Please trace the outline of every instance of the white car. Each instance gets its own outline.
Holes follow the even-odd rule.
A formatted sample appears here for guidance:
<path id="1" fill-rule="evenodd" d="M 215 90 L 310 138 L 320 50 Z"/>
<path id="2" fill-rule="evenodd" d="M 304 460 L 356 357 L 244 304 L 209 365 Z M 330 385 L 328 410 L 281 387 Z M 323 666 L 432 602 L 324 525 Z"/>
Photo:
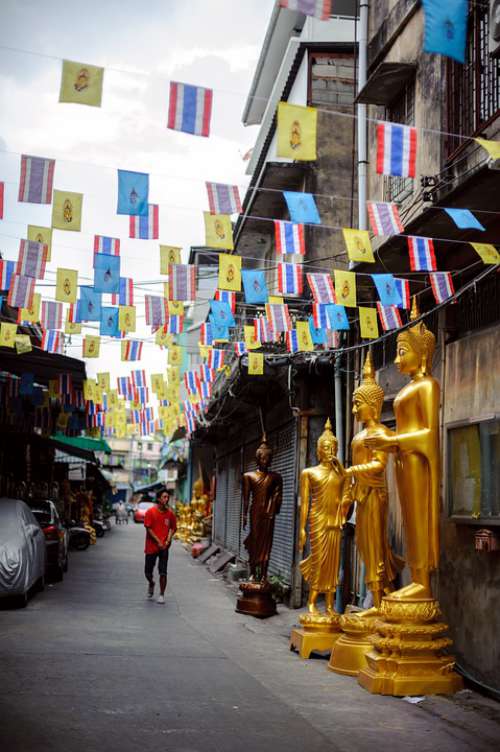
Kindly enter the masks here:
<path id="1" fill-rule="evenodd" d="M 43 590 L 46 562 L 46 552 L 45 537 L 37 520 L 28 506 L 22 500 L 6 498 L 0 498 L 0 598 L 15 597 L 20 606 L 26 606 L 30 590 L 36 585 Z"/>

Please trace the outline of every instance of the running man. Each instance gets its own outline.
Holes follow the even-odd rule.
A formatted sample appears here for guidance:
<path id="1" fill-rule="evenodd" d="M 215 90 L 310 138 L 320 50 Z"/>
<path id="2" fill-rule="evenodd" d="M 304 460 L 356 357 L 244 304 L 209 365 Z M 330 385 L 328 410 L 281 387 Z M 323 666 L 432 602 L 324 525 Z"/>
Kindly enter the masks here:
<path id="1" fill-rule="evenodd" d="M 164 596 L 167 584 L 167 570 L 169 550 L 176 528 L 176 517 L 174 513 L 169 507 L 169 491 L 163 488 L 156 493 L 156 506 L 149 508 L 145 515 L 144 524 L 146 530 L 145 553 L 145 576 L 149 583 L 147 595 L 148 599 L 153 599 L 155 584 L 153 577 L 156 561 L 158 558 L 158 567 L 160 587 L 160 594 L 157 599 L 157 603 L 164 604 L 166 600 Z"/>

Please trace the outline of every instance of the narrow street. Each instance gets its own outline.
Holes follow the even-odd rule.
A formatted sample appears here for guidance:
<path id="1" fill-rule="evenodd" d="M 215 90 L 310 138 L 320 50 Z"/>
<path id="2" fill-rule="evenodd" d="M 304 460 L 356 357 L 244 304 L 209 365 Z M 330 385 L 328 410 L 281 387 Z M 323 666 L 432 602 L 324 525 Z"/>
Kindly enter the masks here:
<path id="1" fill-rule="evenodd" d="M 26 609 L 0 611 L 0 668 L 3 679 L 0 698 L 0 744 L 12 752 L 49 750 L 53 752 L 159 750 L 222 752 L 320 750 L 452 750 L 493 750 L 500 726 L 493 720 L 496 706 L 481 699 L 482 715 L 475 712 L 476 697 L 460 706 L 444 698 L 432 698 L 417 706 L 398 699 L 368 695 L 354 680 L 328 673 L 324 660 L 302 661 L 288 651 L 289 626 L 298 614 L 284 609 L 280 615 L 263 623 L 234 613 L 234 594 L 176 544 L 171 557 L 169 589 L 166 606 L 146 601 L 142 567 L 143 527 L 134 525 L 117 527 L 93 549 L 72 555 L 69 573 L 62 584 L 50 587 L 32 599 Z"/>

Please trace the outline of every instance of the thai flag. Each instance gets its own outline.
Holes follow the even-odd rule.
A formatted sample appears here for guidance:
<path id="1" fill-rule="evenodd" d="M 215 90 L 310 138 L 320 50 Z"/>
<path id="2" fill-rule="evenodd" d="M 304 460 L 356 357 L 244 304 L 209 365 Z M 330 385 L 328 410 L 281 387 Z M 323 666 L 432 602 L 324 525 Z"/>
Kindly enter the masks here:
<path id="1" fill-rule="evenodd" d="M 170 85 L 170 95 L 167 128 L 205 137 L 209 137 L 213 95 L 213 90 L 172 81 Z"/>
<path id="2" fill-rule="evenodd" d="M 152 326 L 159 327 L 167 324 L 168 320 L 168 302 L 164 297 L 145 295 L 145 304 L 146 324 Z"/>
<path id="3" fill-rule="evenodd" d="M 117 377 L 117 386 L 119 394 L 123 396 L 127 397 L 130 389 L 130 381 L 129 377 Z"/>
<path id="4" fill-rule="evenodd" d="M 236 292 L 232 291 L 221 290 L 217 289 L 214 295 L 214 299 L 221 302 L 225 302 L 229 304 L 232 312 L 234 315 L 236 308 Z"/>
<path id="5" fill-rule="evenodd" d="M 50 353 L 63 354 L 64 336 L 60 331 L 45 330 L 42 335 L 41 346 L 42 349 Z"/>
<path id="6" fill-rule="evenodd" d="M 206 186 L 208 195 L 209 209 L 211 214 L 227 214 L 229 215 L 242 212 L 242 208 L 239 193 L 238 187 L 229 185 L 211 182 L 206 182 Z"/>
<path id="7" fill-rule="evenodd" d="M 264 317 L 259 317 L 254 320 L 254 334 L 256 341 L 262 343 L 266 343 L 271 342 L 275 340 L 275 334 L 267 319 Z"/>
<path id="8" fill-rule="evenodd" d="M 129 216 L 129 237 L 139 239 L 159 239 L 159 205 L 148 204 L 148 214 L 143 216 Z"/>
<path id="9" fill-rule="evenodd" d="M 94 255 L 98 253 L 102 254 L 118 256 L 120 255 L 120 239 L 104 236 L 98 235 L 94 235 Z"/>
<path id="10" fill-rule="evenodd" d="M 435 299 L 438 304 L 443 302 L 455 294 L 451 272 L 437 272 L 429 275 L 432 289 Z"/>
<path id="11" fill-rule="evenodd" d="M 212 345 L 213 341 L 213 334 L 212 327 L 211 323 L 203 323 L 200 327 L 200 344 L 207 346 Z"/>
<path id="12" fill-rule="evenodd" d="M 377 173 L 379 174 L 403 177 L 415 177 L 416 168 L 417 128 L 389 122 L 379 122 L 377 126 Z"/>
<path id="13" fill-rule="evenodd" d="M 332 0 L 279 0 L 280 7 L 286 8 L 292 11 L 297 11 L 306 15 L 312 16 L 322 20 L 328 20 L 331 15 L 331 10 Z"/>
<path id="14" fill-rule="evenodd" d="M 22 155 L 21 160 L 20 181 L 19 185 L 18 202 L 25 202 L 45 204 L 52 204 L 52 194 L 55 165 L 55 160 L 26 155 Z"/>
<path id="15" fill-rule="evenodd" d="M 222 368 L 224 364 L 225 352 L 224 350 L 212 348 L 209 352 L 207 362 L 208 366 L 216 371 Z"/>
<path id="16" fill-rule="evenodd" d="M 409 280 L 396 278 L 394 280 L 397 289 L 400 295 L 402 303 L 398 307 L 406 309 L 410 309 L 411 305 L 410 292 L 410 284 Z"/>
<path id="17" fill-rule="evenodd" d="M 208 382 L 201 382 L 200 385 L 200 396 L 204 399 L 208 399 L 211 397 L 212 389 L 212 384 Z"/>
<path id="18" fill-rule="evenodd" d="M 202 381 L 210 382 L 214 380 L 216 376 L 216 371 L 205 364 L 201 364 L 199 367 L 199 374 Z"/>
<path id="19" fill-rule="evenodd" d="M 288 352 L 294 353 L 298 351 L 298 340 L 297 331 L 294 329 L 286 332 L 286 344 Z"/>
<path id="20" fill-rule="evenodd" d="M 311 273 L 306 275 L 307 279 L 309 285 L 315 302 L 324 304 L 331 303 L 336 303 L 336 298 L 331 275 L 328 273 Z"/>
<path id="21" fill-rule="evenodd" d="M 234 349 L 237 357 L 238 356 L 239 357 L 243 355 L 247 352 L 245 342 L 243 341 L 238 341 L 234 342 Z"/>
<path id="22" fill-rule="evenodd" d="M 42 328 L 47 329 L 61 329 L 63 321 L 63 304 L 59 302 L 49 301 L 42 301 L 40 321 Z"/>
<path id="23" fill-rule="evenodd" d="M 189 394 L 197 394 L 199 390 L 199 386 L 200 382 L 197 372 L 191 370 L 184 374 L 184 380 L 185 386 Z"/>
<path id="24" fill-rule="evenodd" d="M 399 213 L 398 207 L 395 203 L 373 202 L 369 201 L 367 204 L 368 213 L 373 234 L 377 236 L 391 236 L 403 233 L 404 229 Z"/>
<path id="25" fill-rule="evenodd" d="M 377 302 L 377 309 L 382 326 L 384 331 L 400 328 L 402 325 L 401 315 L 397 306 L 384 306 L 379 302 Z"/>
<path id="26" fill-rule="evenodd" d="M 33 301 L 36 279 L 30 276 L 25 276 L 17 274 L 12 274 L 10 284 L 7 301 L 9 306 L 21 308 L 31 308 Z"/>
<path id="27" fill-rule="evenodd" d="M 433 241 L 431 238 L 412 236 L 408 238 L 409 255 L 411 271 L 434 271 L 436 268 L 436 261 Z"/>
<path id="28" fill-rule="evenodd" d="M 274 220 L 276 253 L 281 254 L 296 254 L 305 255 L 305 238 L 304 225 L 286 221 L 282 221 Z"/>
<path id="29" fill-rule="evenodd" d="M 18 274 L 40 279 L 44 278 L 48 252 L 48 245 L 34 241 L 22 239 L 20 242 L 20 246 L 16 272 Z"/>
<path id="30" fill-rule="evenodd" d="M 273 331 L 277 333 L 280 333 L 288 331 L 292 329 L 290 316 L 287 304 L 266 304 L 266 315 L 269 323 Z"/>
<path id="31" fill-rule="evenodd" d="M 290 263 L 280 263 L 278 266 L 278 286 L 279 292 L 285 295 L 299 295 L 302 293 L 303 285 L 303 280 L 302 265 Z"/>
<path id="32" fill-rule="evenodd" d="M 182 333 L 183 329 L 183 324 L 184 318 L 183 316 L 171 315 L 168 321 L 167 326 L 167 332 L 171 334 L 178 334 Z"/>
<path id="33" fill-rule="evenodd" d="M 133 279 L 120 277 L 119 282 L 119 293 L 112 293 L 112 305 L 129 306 L 133 306 L 134 292 Z"/>
<path id="34" fill-rule="evenodd" d="M 143 342 L 135 340 L 128 340 L 124 349 L 124 361 L 137 361 L 141 359 L 142 353 Z"/>
<path id="35" fill-rule="evenodd" d="M 133 387 L 137 388 L 142 387 L 146 387 L 146 374 L 145 370 L 132 370 L 131 373 L 131 382 Z"/>
<path id="36" fill-rule="evenodd" d="M 312 312 L 315 329 L 330 329 L 330 324 L 329 319 L 327 313 L 327 309 L 326 304 L 313 303 L 312 308 Z"/>
<path id="37" fill-rule="evenodd" d="M 189 434 L 195 433 L 194 432 L 196 428 L 196 423 L 195 416 L 190 414 L 186 414 L 186 427 Z"/>
<path id="38" fill-rule="evenodd" d="M 85 401 L 84 400 L 83 391 L 81 390 L 74 390 L 72 395 L 73 399 L 73 403 L 76 408 L 82 409 L 84 406 Z"/>
<path id="39" fill-rule="evenodd" d="M 10 261 L 0 260 L 0 290 L 9 290 L 10 286 L 11 278 L 15 271 L 15 261 Z"/>
<path id="40" fill-rule="evenodd" d="M 169 289 L 169 299 L 175 301 L 190 301 L 195 299 L 196 295 L 196 270 L 195 265 L 169 264 L 169 277 L 168 281 Z"/>

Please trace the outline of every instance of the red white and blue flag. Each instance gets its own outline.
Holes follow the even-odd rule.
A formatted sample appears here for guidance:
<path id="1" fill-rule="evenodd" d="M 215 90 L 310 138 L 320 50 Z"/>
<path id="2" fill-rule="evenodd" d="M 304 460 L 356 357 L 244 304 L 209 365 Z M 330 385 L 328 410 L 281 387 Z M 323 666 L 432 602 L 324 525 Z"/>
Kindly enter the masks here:
<path id="1" fill-rule="evenodd" d="M 129 237 L 137 239 L 159 239 L 159 205 L 148 204 L 148 214 L 143 216 L 129 216 Z"/>
<path id="2" fill-rule="evenodd" d="M 59 394 L 64 395 L 73 395 L 72 378 L 71 374 L 60 374 L 58 377 L 58 388 Z"/>
<path id="3" fill-rule="evenodd" d="M 211 182 L 206 182 L 206 186 L 208 195 L 209 209 L 211 214 L 237 214 L 241 213 L 242 209 L 238 186 L 234 185 L 229 185 Z"/>
<path id="4" fill-rule="evenodd" d="M 298 338 L 296 328 L 287 332 L 286 333 L 286 344 L 288 352 L 294 353 L 298 351 Z"/>
<path id="5" fill-rule="evenodd" d="M 158 296 L 145 295 L 145 308 L 146 324 L 155 327 L 159 327 L 167 324 L 169 315 L 168 314 L 168 302 L 165 298 Z"/>
<path id="6" fill-rule="evenodd" d="M 127 340 L 124 348 L 123 349 L 123 361 L 137 361 L 141 359 L 142 353 L 143 342 L 136 340 Z M 139 373 L 145 373 L 143 372 L 136 372 Z"/>
<path id="7" fill-rule="evenodd" d="M 49 301 L 42 301 L 41 309 L 40 322 L 42 328 L 54 330 L 62 328 L 63 322 L 63 304 L 59 302 Z"/>
<path id="8" fill-rule="evenodd" d="M 123 396 L 127 396 L 131 388 L 131 383 L 129 377 L 117 377 L 117 386 L 119 394 Z"/>
<path id="9" fill-rule="evenodd" d="M 135 370 L 131 372 L 131 382 L 134 388 L 141 388 L 147 386 L 146 378 L 146 374 L 145 370 Z"/>
<path id="10" fill-rule="evenodd" d="M 410 266 L 411 271 L 436 271 L 436 261 L 433 240 L 430 238 L 414 236 L 410 236 L 408 239 Z"/>
<path id="11" fill-rule="evenodd" d="M 4 291 L 9 289 L 12 275 L 15 273 L 15 262 L 13 261 L 0 260 L 0 290 Z"/>
<path id="12" fill-rule="evenodd" d="M 36 281 L 33 277 L 16 274 L 12 274 L 10 284 L 7 301 L 9 306 L 29 309 L 32 305 Z"/>
<path id="13" fill-rule="evenodd" d="M 213 95 L 213 90 L 173 81 L 170 84 L 170 95 L 167 128 L 205 137 L 209 137 Z"/>
<path id="14" fill-rule="evenodd" d="M 293 11 L 297 11 L 307 15 L 315 17 L 321 20 L 328 20 L 331 15 L 332 0 L 279 0 L 279 6 Z"/>
<path id="15" fill-rule="evenodd" d="M 243 341 L 237 341 L 235 342 L 234 343 L 234 348 L 236 356 L 239 357 L 243 355 L 247 352 L 245 342 Z"/>
<path id="16" fill-rule="evenodd" d="M 398 307 L 406 309 L 410 309 L 411 305 L 410 290 L 410 283 L 408 279 L 403 279 L 395 278 L 394 281 L 401 298 L 401 305 L 398 304 Z"/>
<path id="17" fill-rule="evenodd" d="M 48 250 L 48 245 L 34 241 L 22 239 L 20 243 L 19 253 L 16 271 L 17 275 L 23 275 L 39 279 L 44 279 Z"/>
<path id="18" fill-rule="evenodd" d="M 198 375 L 195 371 L 191 370 L 184 373 L 184 383 L 187 390 L 189 394 L 198 394 L 199 390 L 200 381 Z"/>
<path id="19" fill-rule="evenodd" d="M 266 304 L 266 315 L 269 323 L 273 331 L 277 333 L 280 333 L 288 331 L 292 329 L 291 320 L 287 304 Z"/>
<path id="20" fill-rule="evenodd" d="M 266 317 L 259 317 L 254 320 L 254 334 L 256 341 L 262 343 L 266 343 L 274 341 L 276 338 L 275 334 Z"/>
<path id="21" fill-rule="evenodd" d="M 21 160 L 20 181 L 19 185 L 18 202 L 25 202 L 45 204 L 52 204 L 52 194 L 55 164 L 55 160 L 26 155 L 22 155 Z"/>
<path id="22" fill-rule="evenodd" d="M 98 235 L 94 235 L 94 255 L 98 253 L 102 254 L 118 256 L 120 255 L 120 239 L 104 236 Z"/>
<path id="23" fill-rule="evenodd" d="M 167 332 L 170 334 L 180 334 L 183 330 L 183 326 L 184 316 L 176 315 L 170 315 L 167 325 Z"/>
<path id="24" fill-rule="evenodd" d="M 383 330 L 386 331 L 402 327 L 402 322 L 400 313 L 398 307 L 393 305 L 391 306 L 384 306 L 379 302 L 377 302 L 377 309 Z"/>
<path id="25" fill-rule="evenodd" d="M 194 265 L 174 264 L 169 264 L 168 279 L 169 299 L 173 301 L 191 301 L 195 299 L 196 295 L 196 268 Z"/>
<path id="26" fill-rule="evenodd" d="M 199 369 L 199 373 L 201 381 L 211 382 L 215 379 L 216 373 L 214 369 L 210 368 L 205 364 L 200 364 Z"/>
<path id="27" fill-rule="evenodd" d="M 275 234 L 275 240 L 276 252 L 279 254 L 296 254 L 305 255 L 305 238 L 304 225 L 286 221 L 274 220 Z"/>
<path id="28" fill-rule="evenodd" d="M 205 400 L 210 398 L 212 393 L 212 384 L 208 382 L 200 382 L 200 388 L 199 393 L 202 399 Z"/>
<path id="29" fill-rule="evenodd" d="M 217 370 L 222 368 L 224 364 L 225 355 L 225 351 L 220 349 L 213 348 L 208 351 L 207 365 L 212 369 Z"/>
<path id="30" fill-rule="evenodd" d="M 134 293 L 133 278 L 128 278 L 120 277 L 119 282 L 119 293 L 112 293 L 112 305 L 129 306 L 134 306 Z"/>
<path id="31" fill-rule="evenodd" d="M 403 233 L 404 229 L 399 213 L 398 205 L 394 203 L 376 202 L 369 201 L 367 204 L 368 213 L 371 227 L 374 235 L 379 236 L 391 236 Z"/>
<path id="32" fill-rule="evenodd" d="M 377 127 L 377 174 L 404 177 L 415 177 L 416 169 L 417 132 L 415 127 L 388 122 L 378 122 Z"/>
<path id="33" fill-rule="evenodd" d="M 336 298 L 331 275 L 328 273 L 311 273 L 306 275 L 307 279 L 309 285 L 315 302 L 324 304 L 331 303 L 336 303 Z"/>
<path id="34" fill-rule="evenodd" d="M 236 308 L 236 293 L 233 291 L 229 291 L 217 289 L 214 295 L 214 299 L 219 301 L 228 303 L 234 315 Z"/>
<path id="35" fill-rule="evenodd" d="M 211 323 L 207 323 L 202 324 L 200 328 L 200 344 L 207 346 L 212 345 L 213 341 L 213 334 L 212 327 Z"/>
<path id="36" fill-rule="evenodd" d="M 437 272 L 429 275 L 432 289 L 435 299 L 438 304 L 443 302 L 454 295 L 455 292 L 451 272 Z"/>
<path id="37" fill-rule="evenodd" d="M 312 308 L 312 313 L 314 325 L 315 329 L 330 329 L 330 321 L 327 312 L 326 304 L 317 303 L 313 303 Z"/>
<path id="38" fill-rule="evenodd" d="M 62 354 L 64 345 L 64 335 L 61 331 L 44 330 L 42 335 L 41 346 L 42 349 L 50 353 L 55 353 Z"/>
<path id="39" fill-rule="evenodd" d="M 303 288 L 303 274 L 302 265 L 290 263 L 280 263 L 278 266 L 278 289 L 281 294 L 288 295 L 301 295 Z"/>

